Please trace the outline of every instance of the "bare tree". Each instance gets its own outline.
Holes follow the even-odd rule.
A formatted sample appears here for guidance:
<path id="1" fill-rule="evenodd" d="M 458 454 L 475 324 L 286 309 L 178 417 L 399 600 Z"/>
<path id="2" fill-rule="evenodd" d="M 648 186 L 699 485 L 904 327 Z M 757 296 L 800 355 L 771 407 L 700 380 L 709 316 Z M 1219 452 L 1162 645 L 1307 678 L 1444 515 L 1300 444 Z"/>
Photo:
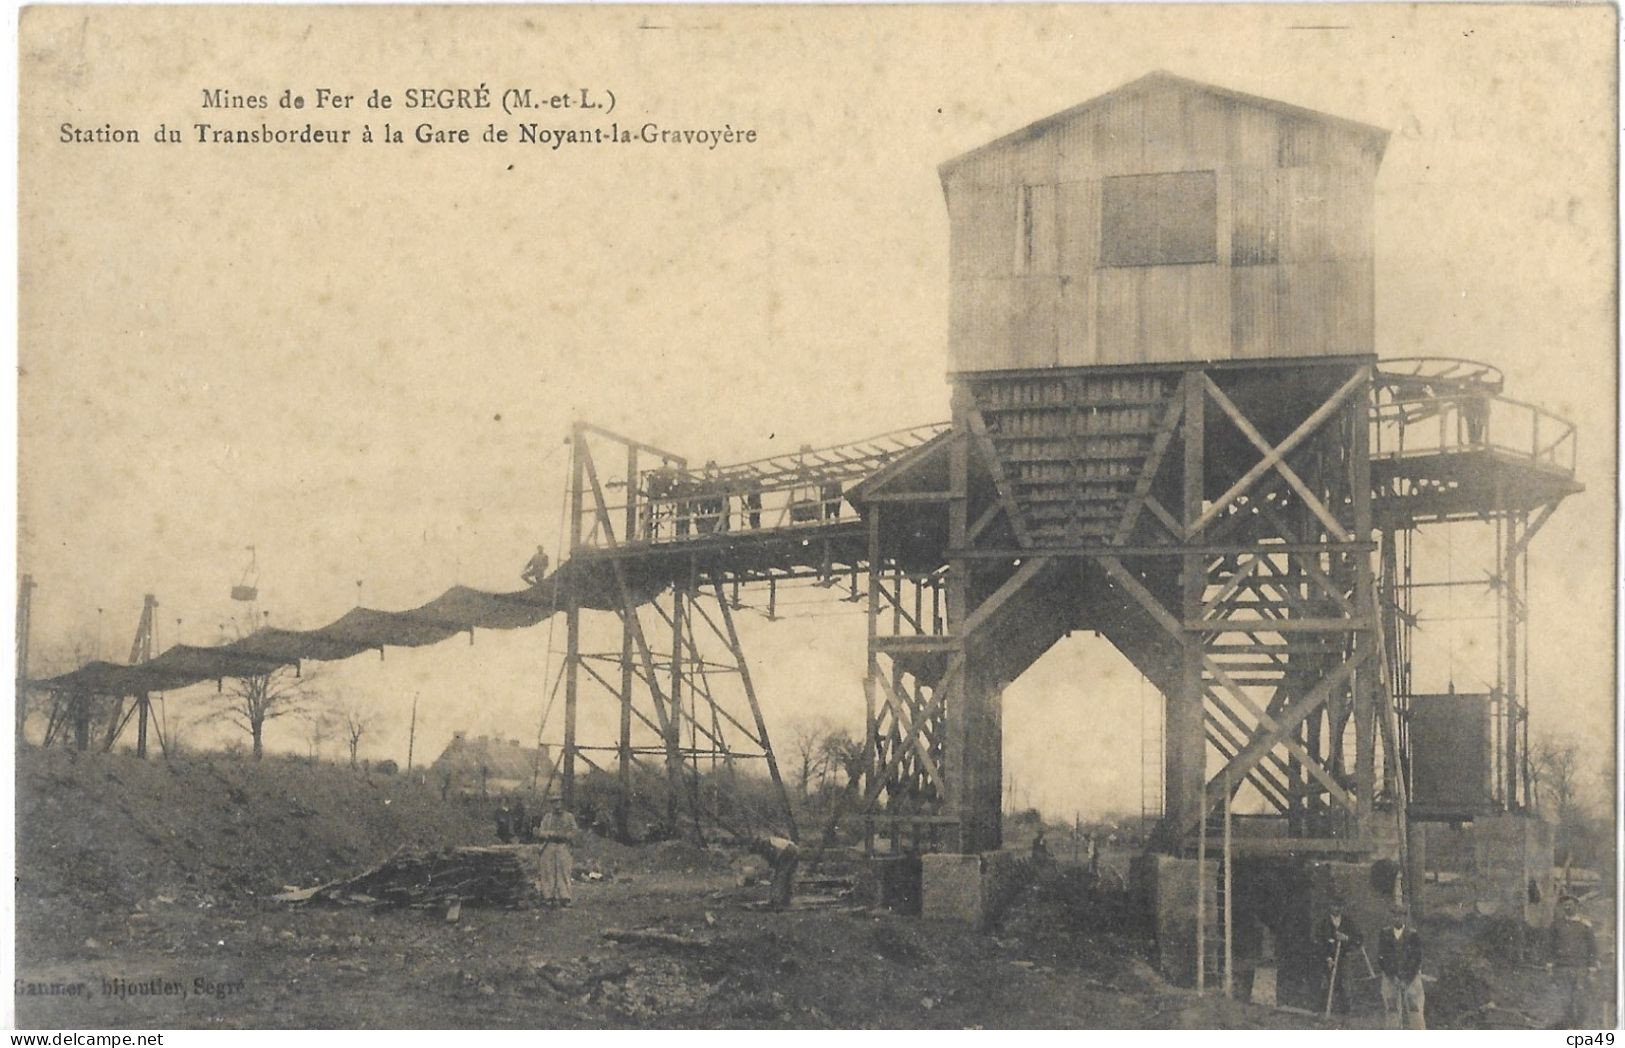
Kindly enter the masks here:
<path id="1" fill-rule="evenodd" d="M 827 734 L 822 745 L 828 776 L 839 776 L 838 786 L 852 793 L 859 790 L 867 768 L 865 743 L 844 730 L 836 729 Z"/>
<path id="2" fill-rule="evenodd" d="M 308 758 L 313 762 L 320 760 L 323 745 L 340 725 L 340 720 L 326 704 L 318 700 L 299 715 L 304 724 Z"/>
<path id="3" fill-rule="evenodd" d="M 827 759 L 824 744 L 829 732 L 828 726 L 818 722 L 806 722 L 791 728 L 790 745 L 794 771 L 801 797 L 809 796 L 815 779 L 821 781 L 827 771 Z"/>
<path id="4" fill-rule="evenodd" d="M 285 666 L 270 673 L 234 679 L 214 700 L 214 707 L 208 719 L 223 720 L 243 730 L 252 739 L 252 754 L 255 760 L 262 759 L 264 729 L 269 721 L 288 716 L 307 716 L 321 705 L 319 697 L 312 687 L 312 675 L 301 677 Z"/>
<path id="5" fill-rule="evenodd" d="M 1543 734 L 1536 739 L 1532 748 L 1530 769 L 1537 804 L 1549 803 L 1549 810 L 1560 824 L 1567 821 L 1574 812 L 1581 784 L 1580 766 L 1581 762 L 1579 742 L 1571 737 L 1548 734 Z"/>
<path id="6" fill-rule="evenodd" d="M 352 696 L 344 696 L 336 702 L 338 724 L 344 732 L 348 748 L 350 768 L 359 767 L 358 751 L 361 740 L 365 734 L 376 729 L 382 719 L 376 711 L 366 708 Z"/>

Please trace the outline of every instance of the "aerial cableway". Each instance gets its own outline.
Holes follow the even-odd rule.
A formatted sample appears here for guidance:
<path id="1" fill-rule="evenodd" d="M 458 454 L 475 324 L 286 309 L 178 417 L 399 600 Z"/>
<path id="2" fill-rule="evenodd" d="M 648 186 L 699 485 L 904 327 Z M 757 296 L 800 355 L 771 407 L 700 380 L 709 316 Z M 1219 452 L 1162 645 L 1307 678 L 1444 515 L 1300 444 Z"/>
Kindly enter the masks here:
<path id="1" fill-rule="evenodd" d="M 900 430 L 849 444 L 814 448 L 722 467 L 688 468 L 687 459 L 583 423 L 574 427 L 569 549 L 558 569 L 527 589 L 496 593 L 458 585 L 419 607 L 395 612 L 358 606 L 328 625 L 306 631 L 269 627 L 217 646 L 175 645 L 152 657 L 153 599 L 149 596 L 129 663 L 95 660 L 66 673 L 28 683 L 58 696 L 64 709 L 87 708 L 90 696 L 136 701 L 117 718 L 105 742 L 110 748 L 131 718 L 138 719 L 137 752 L 145 756 L 150 696 L 203 683 L 262 676 L 309 662 L 342 660 L 391 647 L 424 647 L 479 630 L 531 628 L 562 612 L 567 620 L 568 649 L 547 704 L 565 690 L 564 741 L 559 788 L 573 801 L 578 764 L 598 771 L 613 760 L 620 787 L 614 822 L 627 834 L 635 804 L 644 803 L 665 827 L 676 833 L 685 806 L 697 834 L 708 823 L 738 833 L 715 788 L 708 802 L 701 794 L 702 766 L 732 770 L 737 759 L 764 759 L 777 794 L 777 821 L 793 834 L 794 823 L 733 619 L 741 584 L 765 583 L 768 616 L 775 618 L 778 583 L 795 579 L 833 581 L 839 571 L 855 584 L 868 551 L 868 529 L 843 501 L 871 478 L 941 439 L 945 425 Z M 576 706 L 582 686 L 601 685 L 622 703 L 619 743 L 597 747 L 576 738 Z M 618 652 L 582 652 L 579 642 L 582 611 L 613 612 L 621 619 L 624 647 Z M 599 482 L 592 447 L 607 440 L 626 450 L 628 478 Z M 665 780 L 664 804 L 641 795 L 634 781 L 647 763 Z M 731 706 L 722 678 L 735 677 L 745 702 Z M 612 504 L 605 489 L 628 494 Z"/>

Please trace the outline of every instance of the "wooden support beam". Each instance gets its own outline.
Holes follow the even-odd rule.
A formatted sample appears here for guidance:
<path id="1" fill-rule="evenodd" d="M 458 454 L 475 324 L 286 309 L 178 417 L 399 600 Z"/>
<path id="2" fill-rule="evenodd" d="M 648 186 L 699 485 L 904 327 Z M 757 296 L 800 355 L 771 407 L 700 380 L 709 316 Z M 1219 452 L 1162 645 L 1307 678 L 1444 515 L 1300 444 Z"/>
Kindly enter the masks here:
<path id="1" fill-rule="evenodd" d="M 1245 692 L 1242 687 L 1211 659 L 1204 658 L 1204 665 L 1209 673 L 1239 705 L 1257 720 L 1260 729 L 1279 736 L 1278 743 L 1290 752 L 1310 774 L 1315 777 L 1331 796 L 1346 807 L 1352 809 L 1353 803 L 1349 795 L 1324 766 L 1318 758 L 1292 737 L 1292 731 L 1278 731 L 1280 725 L 1264 709 L 1259 707 Z"/>
<path id="2" fill-rule="evenodd" d="M 1279 634 L 1284 635 L 1299 633 L 1349 633 L 1372 629 L 1374 624 L 1367 618 L 1334 619 L 1306 618 L 1231 618 L 1213 620 L 1201 619 L 1185 622 L 1184 628 L 1193 632 L 1210 634 L 1243 633 Z"/>
<path id="3" fill-rule="evenodd" d="M 1184 632 L 1178 619 L 1127 570 L 1116 556 L 1102 556 L 1100 562 L 1112 579 L 1118 583 L 1173 637 L 1182 645 L 1185 640 Z"/>
<path id="4" fill-rule="evenodd" d="M 941 504 L 961 497 L 961 493 L 953 491 L 910 491 L 912 492 L 876 493 L 865 496 L 864 502 L 874 504 L 914 504 L 918 503 Z"/>
<path id="5" fill-rule="evenodd" d="M 1113 539 L 1113 545 L 1124 545 L 1132 534 L 1141 510 L 1145 505 L 1162 463 L 1184 411 L 1184 383 L 1190 379 L 1183 376 L 1174 389 L 1163 418 L 1159 424 L 1150 450 Z M 1164 523 L 1171 524 L 1170 531 L 1177 537 L 1183 537 L 1183 528 L 1170 517 Z M 1162 510 L 1162 516 L 1169 516 L 1159 503 L 1158 508 Z"/>
<path id="6" fill-rule="evenodd" d="M 1217 790 L 1220 784 L 1241 774 L 1256 764 L 1264 754 L 1280 743 L 1284 737 L 1294 732 L 1310 715 L 1323 706 L 1334 690 L 1342 686 L 1354 671 L 1361 660 L 1357 655 L 1342 662 L 1335 671 L 1321 679 L 1307 695 L 1291 704 L 1275 722 L 1275 726 L 1255 736 L 1245 749 L 1225 765 L 1224 769 L 1210 781 L 1207 789 L 1210 801 L 1218 799 Z"/>
<path id="7" fill-rule="evenodd" d="M 1288 806 L 1284 798 L 1289 794 L 1285 785 L 1266 769 L 1261 766 L 1256 766 L 1246 774 L 1244 781 L 1251 783 L 1264 799 L 1283 813 Z M 1243 748 L 1244 742 L 1209 712 L 1207 722 L 1207 740 L 1226 761 L 1232 758 Z"/>
<path id="8" fill-rule="evenodd" d="M 1051 565 L 1051 557 L 1035 556 L 1024 560 L 1014 573 L 1001 584 L 995 592 L 976 606 L 957 633 L 969 641 L 980 627 L 987 623 L 1000 609 Z"/>
<path id="9" fill-rule="evenodd" d="M 1285 460 L 1285 453 L 1278 454 L 1233 402 L 1210 379 L 1204 376 L 1207 392 L 1242 433 L 1268 458 L 1274 456 L 1272 464 L 1332 535 L 1345 540 L 1353 538 L 1344 526 Z"/>
<path id="10" fill-rule="evenodd" d="M 720 581 L 714 581 L 713 585 L 730 649 L 734 651 L 738 661 L 740 678 L 757 730 L 757 741 L 763 752 L 771 778 L 779 797 L 791 839 L 797 839 L 797 827 L 793 812 L 769 738 L 764 716 L 761 710 L 727 601 Z"/>
<path id="11" fill-rule="evenodd" d="M 1202 513 L 1188 528 L 1188 533 L 1193 535 L 1203 530 L 1266 473 L 1284 463 L 1284 457 L 1312 434 L 1334 414 L 1346 398 L 1369 381 L 1370 367 L 1362 366 L 1325 402 L 1310 415 L 1278 445 L 1271 447 L 1262 459 L 1252 467 Z M 1333 535 L 1344 541 L 1353 540 L 1333 518 L 1328 528 Z M 1205 377 L 1210 393 L 1218 391 Z M 1220 403 L 1221 409 L 1230 402 L 1226 396 Z M 1235 408 L 1231 403 L 1227 414 Z"/>
<path id="12" fill-rule="evenodd" d="M 1031 543 L 1020 507 L 1014 495 L 1014 490 L 1007 478 L 1000 458 L 979 411 L 972 406 L 965 411 L 965 419 L 971 434 L 973 443 L 993 478 L 998 495 L 1018 543 L 1024 547 Z M 951 477 L 950 481 L 953 486 L 968 488 L 968 472 L 963 470 L 953 471 L 960 475 Z"/>
<path id="13" fill-rule="evenodd" d="M 969 528 L 967 534 L 967 542 L 975 542 L 1000 514 L 1008 512 L 1005 502 L 1001 499 L 993 502 L 988 505 Z"/>
<path id="14" fill-rule="evenodd" d="M 927 717 L 916 718 L 909 713 L 909 698 L 898 692 L 893 682 L 889 680 L 882 680 L 882 697 L 891 710 L 894 720 L 903 730 L 903 741 L 914 749 L 917 759 L 932 781 L 940 781 L 941 775 L 926 746 L 922 731 Z"/>

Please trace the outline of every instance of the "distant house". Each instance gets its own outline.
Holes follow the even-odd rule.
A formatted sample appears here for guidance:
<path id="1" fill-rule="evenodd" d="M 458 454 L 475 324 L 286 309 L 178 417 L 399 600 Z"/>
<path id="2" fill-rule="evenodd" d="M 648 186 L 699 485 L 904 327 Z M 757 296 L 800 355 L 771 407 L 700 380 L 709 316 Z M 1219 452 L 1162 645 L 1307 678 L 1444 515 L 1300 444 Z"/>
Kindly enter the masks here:
<path id="1" fill-rule="evenodd" d="M 470 740 L 464 732 L 457 732 L 451 742 L 430 767 L 429 781 L 440 785 L 442 792 L 478 796 L 502 795 L 544 789 L 552 776 L 553 766 L 550 748 L 544 744 L 539 749 L 523 747 L 517 739 L 494 738 L 482 735 Z"/>

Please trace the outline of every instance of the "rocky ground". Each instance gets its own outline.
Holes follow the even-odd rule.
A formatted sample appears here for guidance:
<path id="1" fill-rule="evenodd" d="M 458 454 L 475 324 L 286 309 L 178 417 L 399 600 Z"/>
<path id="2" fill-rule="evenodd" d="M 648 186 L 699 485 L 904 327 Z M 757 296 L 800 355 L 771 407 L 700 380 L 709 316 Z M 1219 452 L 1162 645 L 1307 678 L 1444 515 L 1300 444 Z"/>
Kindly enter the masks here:
<path id="1" fill-rule="evenodd" d="M 1112 899 L 1083 898 L 1064 879 L 1026 890 L 992 932 L 872 910 L 849 898 L 777 914 L 754 907 L 763 889 L 741 883 L 740 856 L 675 842 L 632 848 L 589 837 L 578 851 L 580 880 L 571 909 L 463 909 L 455 922 L 436 910 L 279 903 L 269 897 L 286 885 L 309 885 L 361 870 L 404 844 L 424 848 L 491 843 L 483 812 L 405 782 L 329 767 L 194 760 L 178 767 L 120 757 L 27 753 L 20 756 L 16 1015 L 21 1028 L 205 1028 L 794 1027 L 831 1028 L 1300 1028 L 1334 1023 L 1171 987 L 1152 970 L 1150 942 Z M 1441 1002 L 1473 1026 L 1486 1016 L 1446 996 Z M 1455 954 L 1473 958 L 1480 938 L 1458 933 Z M 1508 1008 L 1536 1010 L 1537 1000 L 1502 994 Z M 619 943 L 606 932 L 654 933 Z M 1521 1025 L 1509 1011 L 1495 1025 Z M 1536 972 L 1512 982 L 1532 988 Z"/>

